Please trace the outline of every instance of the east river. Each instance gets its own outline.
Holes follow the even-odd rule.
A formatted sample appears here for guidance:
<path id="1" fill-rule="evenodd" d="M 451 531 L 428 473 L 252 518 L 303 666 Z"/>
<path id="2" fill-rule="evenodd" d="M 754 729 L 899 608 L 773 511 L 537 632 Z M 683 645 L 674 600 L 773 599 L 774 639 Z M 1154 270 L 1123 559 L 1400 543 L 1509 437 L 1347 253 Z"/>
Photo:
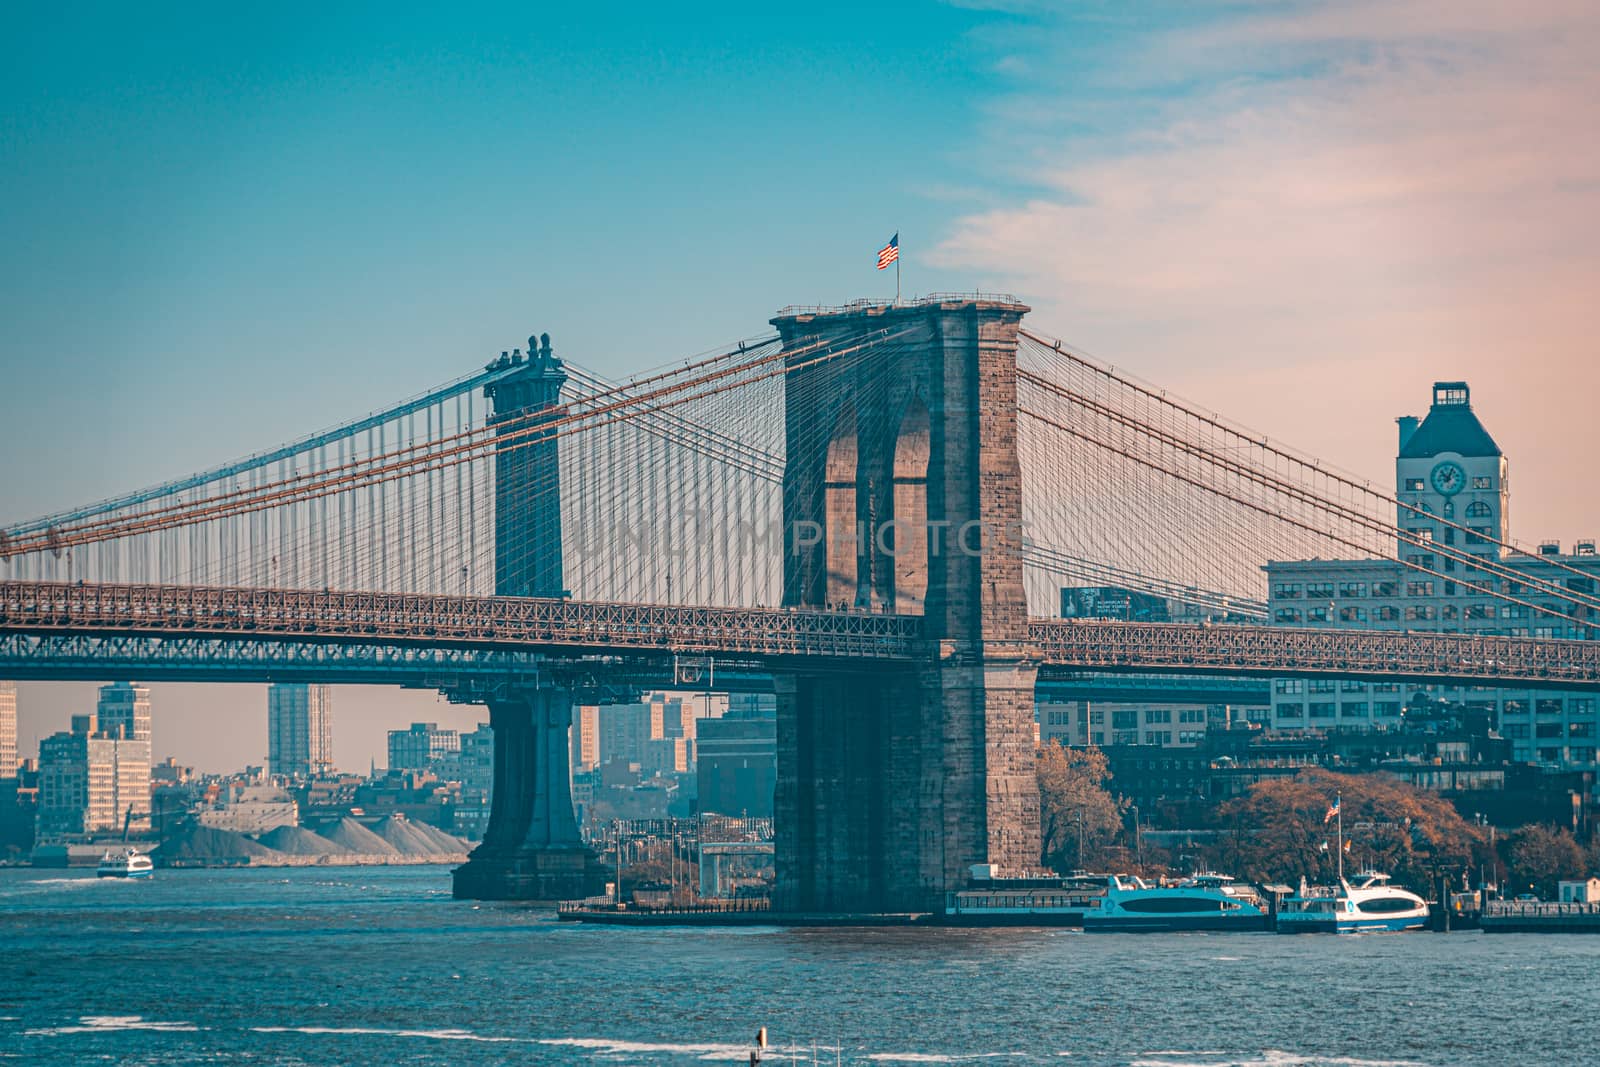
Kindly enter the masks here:
<path id="1" fill-rule="evenodd" d="M 451 901 L 447 867 L 160 871 L 148 882 L 99 881 L 89 872 L 0 869 L 0 1061 L 27 1064 L 625 1064 L 744 1063 L 757 1026 L 770 1030 L 767 1064 L 1033 1062 L 1178 1066 L 1591 1063 L 1600 1055 L 1600 937 L 1469 933 L 1287 937 L 1268 934 L 1090 935 L 1061 930 L 817 929 L 640 930 L 559 924 L 547 911 Z"/>

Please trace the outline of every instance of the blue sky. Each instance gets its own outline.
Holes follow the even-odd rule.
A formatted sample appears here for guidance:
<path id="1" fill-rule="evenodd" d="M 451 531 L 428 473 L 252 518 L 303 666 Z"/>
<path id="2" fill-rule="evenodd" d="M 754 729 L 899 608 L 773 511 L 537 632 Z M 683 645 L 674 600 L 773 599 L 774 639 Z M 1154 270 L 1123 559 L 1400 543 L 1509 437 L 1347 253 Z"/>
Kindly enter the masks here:
<path id="1" fill-rule="evenodd" d="M 177 476 L 352 417 L 470 370 L 535 331 L 550 331 L 560 352 L 602 371 L 621 374 L 760 332 L 777 307 L 890 293 L 893 279 L 872 269 L 878 245 L 900 230 L 907 292 L 1003 288 L 1036 306 L 1035 325 L 1272 435 L 1381 482 L 1392 475 L 1392 417 L 1422 408 L 1432 379 L 1468 377 L 1481 415 L 1513 460 L 1518 537 L 1600 534 L 1600 508 L 1582 491 L 1592 449 L 1548 428 L 1587 426 L 1597 390 L 1595 284 L 1600 278 L 1600 142 L 1589 101 L 1600 97 L 1600 20 L 1585 1 L 1545 0 L 1508 10 L 1490 0 L 1250 0 L 1216 4 L 969 3 L 483 6 L 424 12 L 382 6 L 284 5 L 220 17 L 214 6 L 75 5 L 10 13 L 0 57 L 0 523 Z M 415 694 L 348 694 L 340 761 L 360 766 L 388 720 L 463 715 Z M 243 763 L 264 740 L 173 731 L 171 750 L 190 760 Z M 28 686 L 25 735 L 82 703 L 85 688 Z M 240 697 L 211 687 L 163 687 L 175 723 L 191 722 Z"/>

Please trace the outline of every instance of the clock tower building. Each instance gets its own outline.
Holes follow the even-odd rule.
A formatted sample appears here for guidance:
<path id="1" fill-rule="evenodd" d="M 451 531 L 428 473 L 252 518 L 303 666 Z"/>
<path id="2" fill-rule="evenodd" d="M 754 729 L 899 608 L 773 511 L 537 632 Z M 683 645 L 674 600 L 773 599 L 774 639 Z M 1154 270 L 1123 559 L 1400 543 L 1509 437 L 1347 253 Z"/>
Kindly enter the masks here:
<path id="1" fill-rule="evenodd" d="M 1410 416 L 1399 418 L 1399 447 L 1396 466 L 1399 527 L 1426 540 L 1433 540 L 1490 558 L 1501 559 L 1501 550 L 1495 542 L 1509 541 L 1507 459 L 1471 409 L 1469 388 L 1466 382 L 1435 382 L 1431 409 L 1422 421 Z M 1403 558 L 1425 554 L 1419 546 L 1402 540 L 1399 552 Z M 1468 528 L 1467 533 L 1431 520 L 1435 516 Z"/>

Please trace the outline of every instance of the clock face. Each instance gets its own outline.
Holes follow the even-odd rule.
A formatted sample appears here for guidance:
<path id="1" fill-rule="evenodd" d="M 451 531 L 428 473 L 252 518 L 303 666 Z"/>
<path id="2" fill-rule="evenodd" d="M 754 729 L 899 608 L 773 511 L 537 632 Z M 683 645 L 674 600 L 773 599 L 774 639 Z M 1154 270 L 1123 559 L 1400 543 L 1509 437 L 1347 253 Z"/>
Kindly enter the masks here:
<path id="1" fill-rule="evenodd" d="M 1431 472 L 1430 481 L 1433 488 L 1441 494 L 1448 496 L 1454 495 L 1466 486 L 1466 474 L 1459 464 L 1451 461 L 1444 461 L 1435 466 Z"/>

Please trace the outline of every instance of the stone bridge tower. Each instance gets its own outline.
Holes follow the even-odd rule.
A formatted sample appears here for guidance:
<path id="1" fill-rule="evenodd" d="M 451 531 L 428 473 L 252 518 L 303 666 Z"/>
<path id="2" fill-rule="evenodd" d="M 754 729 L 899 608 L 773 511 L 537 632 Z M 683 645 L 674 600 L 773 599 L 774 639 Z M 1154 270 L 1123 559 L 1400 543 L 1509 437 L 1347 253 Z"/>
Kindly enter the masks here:
<path id="1" fill-rule="evenodd" d="M 605 879 L 597 858 L 580 838 L 571 800 L 569 742 L 573 700 L 571 690 L 556 677 L 541 677 L 485 695 L 495 740 L 490 819 L 482 842 L 453 876 L 454 896 L 475 899 L 572 899 L 598 892 Z M 560 390 L 568 377 L 546 334 L 529 338 L 528 357 L 502 355 L 499 366 L 521 366 L 521 371 L 502 378 L 485 389 L 493 405 L 490 425 L 496 426 L 495 509 L 495 595 L 564 597 L 558 439 L 538 437 L 538 427 L 561 416 Z"/>
<path id="2" fill-rule="evenodd" d="M 1034 664 L 1029 657 L 1021 553 L 1021 480 L 1017 446 L 1016 335 L 1026 306 L 1000 299 L 978 298 L 788 314 L 773 319 L 787 349 L 784 596 L 786 605 L 922 614 L 929 642 L 916 669 L 864 674 L 801 670 L 778 678 L 777 905 L 789 910 L 921 910 L 942 906 L 945 892 L 964 884 L 974 863 L 1014 870 L 1038 866 L 1038 798 L 1034 766 Z"/>

